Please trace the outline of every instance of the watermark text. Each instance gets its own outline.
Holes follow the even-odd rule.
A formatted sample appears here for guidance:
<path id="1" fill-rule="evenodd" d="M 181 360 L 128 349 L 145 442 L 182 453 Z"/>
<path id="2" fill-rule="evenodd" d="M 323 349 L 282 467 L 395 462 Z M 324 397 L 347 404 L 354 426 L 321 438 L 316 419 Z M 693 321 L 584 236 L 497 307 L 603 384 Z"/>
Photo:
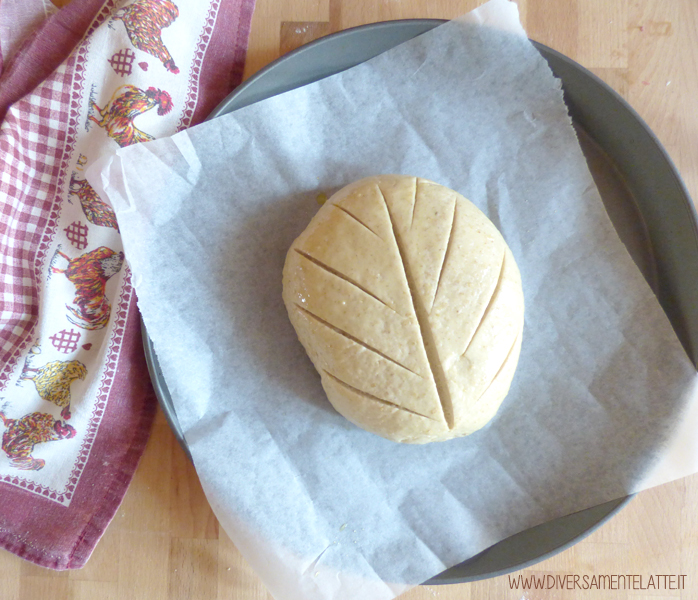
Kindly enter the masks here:
<path id="1" fill-rule="evenodd" d="M 581 575 L 577 574 L 554 575 L 550 574 L 521 574 L 517 575 L 508 575 L 509 589 L 524 590 L 631 590 L 685 590 L 686 574 L 656 574 L 652 575 L 630 574 Z"/>

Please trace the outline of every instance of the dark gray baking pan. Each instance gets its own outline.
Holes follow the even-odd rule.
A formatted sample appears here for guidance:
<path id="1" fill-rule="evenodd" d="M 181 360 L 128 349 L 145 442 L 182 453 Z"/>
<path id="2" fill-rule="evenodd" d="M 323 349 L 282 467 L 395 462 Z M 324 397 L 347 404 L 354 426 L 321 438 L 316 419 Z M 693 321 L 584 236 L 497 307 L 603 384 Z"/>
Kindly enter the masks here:
<path id="1" fill-rule="evenodd" d="M 590 167 L 610 216 L 626 246 L 657 295 L 687 352 L 695 363 L 698 344 L 698 222 L 694 206 L 676 170 L 658 140 L 637 114 L 621 97 L 594 75 L 570 59 L 547 47 L 533 42 L 562 83 L 567 103 Z M 306 45 L 272 63 L 242 85 L 219 105 L 209 118 L 214 118 L 263 99 L 315 81 L 356 65 L 443 23 L 439 20 L 404 20 L 372 24 L 339 32 Z M 426 583 L 433 584 L 461 583 L 497 576 L 532 565 L 570 547 L 605 522 L 629 501 L 630 497 L 616 500 L 537 526 L 504 540 L 474 557 L 445 571 Z M 150 372 L 160 403 L 177 438 L 187 454 L 188 450 L 150 340 L 144 329 L 144 344 Z"/>

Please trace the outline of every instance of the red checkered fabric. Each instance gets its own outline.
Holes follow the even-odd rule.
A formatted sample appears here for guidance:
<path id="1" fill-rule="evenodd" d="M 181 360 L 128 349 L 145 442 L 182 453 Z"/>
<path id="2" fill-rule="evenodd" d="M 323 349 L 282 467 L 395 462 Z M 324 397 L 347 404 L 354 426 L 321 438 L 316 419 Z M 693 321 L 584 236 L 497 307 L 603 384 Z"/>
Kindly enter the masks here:
<path id="1" fill-rule="evenodd" d="M 0 314 L 0 363 L 3 367 L 0 373 L 0 389 L 5 382 L 28 340 L 38 315 L 38 275 L 35 271 L 36 257 L 53 205 L 57 202 L 56 189 L 70 101 L 71 77 L 64 65 L 56 71 L 38 87 L 35 93 L 22 99 L 10 108 L 0 130 L 0 286 L 2 292 L 2 308 Z"/>

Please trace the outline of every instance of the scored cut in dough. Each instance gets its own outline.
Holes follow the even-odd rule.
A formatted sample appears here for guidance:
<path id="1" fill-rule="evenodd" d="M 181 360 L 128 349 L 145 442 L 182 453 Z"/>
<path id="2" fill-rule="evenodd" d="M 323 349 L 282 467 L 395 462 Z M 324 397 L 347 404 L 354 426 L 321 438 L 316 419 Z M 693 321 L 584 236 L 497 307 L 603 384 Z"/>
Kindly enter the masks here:
<path id="1" fill-rule="evenodd" d="M 498 230 L 477 207 L 455 191 L 427 180 L 395 174 L 365 178 L 341 189 L 326 202 L 288 251 L 283 274 L 283 298 L 297 335 L 319 373 L 327 397 L 338 412 L 362 428 L 397 442 L 424 443 L 468 435 L 491 421 L 509 389 L 518 361 L 522 337 L 524 305 L 520 274 L 512 254 Z"/>

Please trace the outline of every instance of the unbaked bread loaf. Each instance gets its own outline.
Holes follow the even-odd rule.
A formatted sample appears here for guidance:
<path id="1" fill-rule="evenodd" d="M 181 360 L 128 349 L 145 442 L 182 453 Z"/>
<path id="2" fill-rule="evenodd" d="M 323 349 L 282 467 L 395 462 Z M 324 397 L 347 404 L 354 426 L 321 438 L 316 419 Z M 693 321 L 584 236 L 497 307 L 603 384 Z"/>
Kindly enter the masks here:
<path id="1" fill-rule="evenodd" d="M 360 427 L 396 442 L 425 443 L 467 435 L 483 427 L 494 415 L 508 392 L 518 361 L 522 335 L 524 307 L 521 279 L 515 260 L 498 230 L 479 209 L 458 193 L 430 181 L 407 176 L 385 175 L 360 180 L 338 191 L 323 206 L 288 251 L 283 274 L 283 298 L 296 333 L 320 375 L 327 397 L 338 412 Z"/>

